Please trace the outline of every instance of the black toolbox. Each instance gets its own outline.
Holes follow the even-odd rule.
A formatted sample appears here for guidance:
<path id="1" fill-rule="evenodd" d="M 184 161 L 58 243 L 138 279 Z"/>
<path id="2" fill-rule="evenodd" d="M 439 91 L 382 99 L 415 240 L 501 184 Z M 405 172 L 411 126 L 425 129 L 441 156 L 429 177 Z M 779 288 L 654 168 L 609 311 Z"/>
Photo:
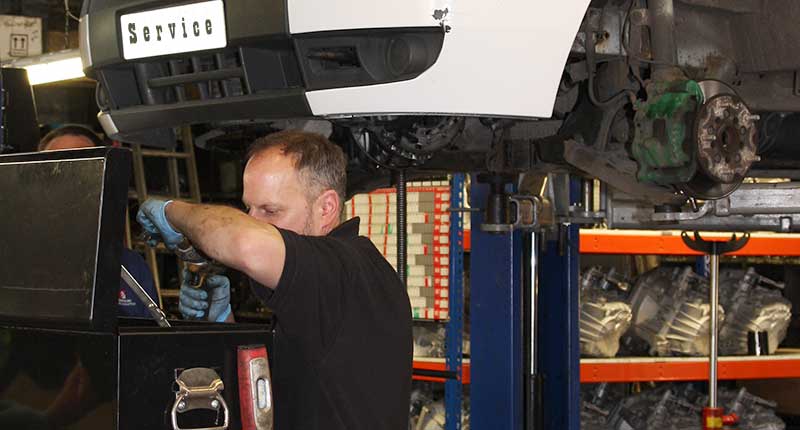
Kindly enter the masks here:
<path id="1" fill-rule="evenodd" d="M 123 149 L 95 148 L 91 149 L 0 156 L 0 429 L 120 429 L 129 430 L 215 428 L 241 429 L 237 360 L 240 348 L 271 344 L 271 333 L 268 326 L 171 321 L 172 327 L 160 328 L 155 321 L 117 318 L 117 300 L 120 282 L 120 259 L 130 171 L 130 152 Z M 205 386 L 208 381 L 205 398 L 186 397 L 186 386 Z"/>

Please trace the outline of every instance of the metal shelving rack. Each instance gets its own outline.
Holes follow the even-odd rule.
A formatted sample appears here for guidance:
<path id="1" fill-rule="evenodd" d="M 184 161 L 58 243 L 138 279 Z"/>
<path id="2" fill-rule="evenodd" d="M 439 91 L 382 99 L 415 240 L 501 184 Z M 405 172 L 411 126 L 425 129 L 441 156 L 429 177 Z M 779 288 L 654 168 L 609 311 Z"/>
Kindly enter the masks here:
<path id="1" fill-rule="evenodd" d="M 632 358 L 582 359 L 580 369 L 581 383 L 616 382 L 637 382 L 704 381 L 708 379 L 708 357 L 634 357 Z M 718 375 L 720 380 L 771 379 L 800 378 L 800 349 L 784 349 L 771 356 L 724 356 L 719 358 Z"/>
<path id="2" fill-rule="evenodd" d="M 661 255 L 681 255 L 696 256 L 701 254 L 687 248 L 681 239 L 679 231 L 657 231 L 581 229 L 580 234 L 580 252 L 587 254 L 638 254 Z M 738 251 L 725 255 L 736 256 L 800 256 L 800 234 L 762 233 L 753 233 L 746 247 Z M 703 237 L 713 240 L 721 240 L 729 238 L 731 234 L 719 233 L 703 233 Z"/>
<path id="3" fill-rule="evenodd" d="M 680 381 L 706 380 L 708 376 L 708 359 L 701 357 L 648 357 L 593 359 L 580 359 L 578 349 L 578 254 L 698 255 L 684 246 L 679 232 L 582 229 L 573 226 L 565 227 L 562 233 L 563 242 L 549 240 L 544 243 L 536 265 L 546 269 L 539 273 L 539 301 L 541 324 L 536 342 L 540 349 L 540 372 L 547 375 L 542 392 L 544 401 L 543 428 L 558 428 L 576 430 L 580 428 L 579 388 L 581 383 L 615 382 Z M 473 252 L 473 278 L 485 272 L 488 267 L 496 269 L 485 279 L 475 279 L 472 298 L 473 340 L 472 362 L 463 360 L 459 374 L 462 382 L 471 384 L 473 393 L 472 410 L 472 427 L 479 428 L 515 427 L 518 422 L 522 400 L 518 388 L 507 384 L 516 374 L 516 362 L 510 362 L 503 352 L 516 351 L 514 318 L 504 319 L 497 316 L 499 311 L 508 312 L 510 318 L 519 305 L 517 288 L 505 271 L 496 271 L 497 267 L 508 267 L 514 272 L 517 255 L 511 251 L 518 242 L 513 234 L 495 238 L 474 230 L 462 237 L 467 247 L 472 240 L 480 242 Z M 761 357 L 721 357 L 719 364 L 720 380 L 800 378 L 800 350 L 784 350 L 774 355 Z M 749 245 L 733 255 L 740 256 L 800 256 L 800 235 L 764 233 L 752 234 Z M 415 362 L 415 368 L 444 372 L 451 370 L 442 359 Z M 480 225 L 481 213 L 473 214 L 473 226 Z M 443 381 L 444 377 L 426 376 L 417 379 Z M 508 289 L 504 298 L 496 289 L 499 284 Z M 487 282 L 495 287 L 490 291 L 478 288 Z M 703 236 L 729 238 L 728 234 L 709 234 Z M 475 312 L 482 309 L 492 309 L 490 319 L 488 314 Z M 469 375 L 472 367 L 479 368 L 475 375 Z M 473 193 L 481 193 L 473 182 Z"/>
<path id="4" fill-rule="evenodd" d="M 426 358 L 416 357 L 414 360 L 414 369 L 418 372 L 431 372 L 428 374 L 417 374 L 413 376 L 413 380 L 444 383 L 448 380 L 448 376 L 454 379 L 456 374 L 448 372 L 445 358 Z M 462 385 L 466 385 L 470 383 L 470 359 L 462 359 L 460 376 Z"/>
<path id="5" fill-rule="evenodd" d="M 448 295 L 449 317 L 446 323 L 446 355 L 445 359 L 427 358 L 415 358 L 413 363 L 414 371 L 413 379 L 422 381 L 443 382 L 445 387 L 446 430 L 457 430 L 461 428 L 461 416 L 463 385 L 470 383 L 469 360 L 463 360 L 464 306 L 464 245 L 465 241 L 463 208 L 466 201 L 465 190 L 465 174 L 454 174 L 451 180 L 450 207 L 449 246 L 449 290 Z"/>
<path id="6" fill-rule="evenodd" d="M 465 174 L 454 174 L 451 181 L 449 245 L 450 249 L 449 292 L 449 318 L 446 328 L 446 370 L 451 376 L 445 382 L 446 430 L 457 430 L 461 428 L 461 415 L 463 388 L 463 363 L 464 301 L 464 230 L 463 213 L 460 209 L 465 207 Z"/>
<path id="7" fill-rule="evenodd" d="M 703 381 L 709 378 L 708 357 L 621 357 L 617 358 L 580 359 L 580 383 L 610 382 L 614 383 L 645 382 Z M 700 254 L 686 247 L 677 231 L 647 231 L 625 230 L 581 229 L 580 234 L 580 254 L 634 254 L 696 256 Z M 776 354 L 767 356 L 723 356 L 718 359 L 718 379 L 723 380 L 771 379 L 800 378 L 800 349 L 780 349 Z M 754 233 L 746 247 L 729 255 L 737 256 L 800 256 L 800 234 Z M 730 234 L 720 233 L 704 233 L 704 237 L 713 240 L 724 240 L 730 238 Z"/>

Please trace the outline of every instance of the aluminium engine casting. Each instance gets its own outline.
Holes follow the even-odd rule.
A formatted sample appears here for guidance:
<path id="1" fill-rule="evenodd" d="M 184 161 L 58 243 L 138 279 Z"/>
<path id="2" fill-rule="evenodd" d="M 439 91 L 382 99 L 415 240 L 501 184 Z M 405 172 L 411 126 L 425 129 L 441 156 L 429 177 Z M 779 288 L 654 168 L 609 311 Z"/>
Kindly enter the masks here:
<path id="1" fill-rule="evenodd" d="M 581 387 L 581 419 L 580 421 L 582 430 L 605 430 L 609 428 L 608 424 L 608 420 L 615 408 L 625 399 L 626 391 L 626 387 L 621 384 L 616 384 L 604 382 L 597 384 L 583 384 Z"/>
<path id="2" fill-rule="evenodd" d="M 681 396 L 677 395 L 675 390 L 670 386 L 647 391 L 627 397 L 616 407 L 608 418 L 605 428 L 611 430 L 643 430 L 647 429 L 674 430 L 699 429 L 701 407 L 694 404 Z"/>
<path id="3" fill-rule="evenodd" d="M 745 270 L 730 270 L 722 271 L 720 279 L 720 299 L 722 307 L 726 309 L 727 317 L 720 331 L 720 354 L 725 355 L 742 355 L 748 353 L 747 341 L 749 332 L 766 332 L 768 336 L 768 352 L 772 355 L 785 337 L 791 317 L 791 303 L 783 297 L 781 291 L 784 285 L 757 274 L 752 267 Z"/>
<path id="4" fill-rule="evenodd" d="M 582 430 L 701 430 L 700 414 L 708 399 L 690 383 L 664 385 L 616 400 L 617 406 L 609 413 L 607 408 L 614 393 L 601 384 L 583 392 L 583 416 L 590 418 L 586 425 L 581 424 Z M 785 430 L 785 425 L 775 413 L 776 404 L 772 402 L 748 393 L 745 388 L 735 389 L 720 388 L 720 404 L 738 416 L 738 423 L 733 428 L 763 430 Z M 597 414 L 596 409 L 604 412 Z"/>
<path id="5" fill-rule="evenodd" d="M 704 356 L 709 354 L 709 339 L 710 307 L 708 303 L 708 283 L 706 279 L 695 274 L 690 267 L 680 268 L 661 267 L 652 270 L 642 275 L 638 280 L 632 292 L 630 302 L 633 315 L 633 332 L 650 345 L 650 354 L 658 356 L 684 355 L 695 356 Z M 725 321 L 724 309 L 720 309 L 720 320 Z"/>
<path id="6" fill-rule="evenodd" d="M 781 419 L 776 416 L 777 403 L 751 394 L 744 387 L 737 389 L 731 389 L 719 388 L 719 403 L 726 411 L 736 415 L 738 419 L 735 428 L 753 430 L 785 430 L 785 425 Z M 692 384 L 678 384 L 674 388 L 677 394 L 699 407 L 707 404 L 708 400 L 706 394 L 699 391 Z"/>
<path id="7" fill-rule="evenodd" d="M 628 288 L 628 282 L 618 275 L 613 268 L 605 271 L 593 266 L 581 276 L 580 336 L 581 355 L 600 357 L 612 357 L 616 355 L 619 349 L 619 342 L 620 338 L 630 325 L 632 315 L 630 306 L 624 301 Z"/>
<path id="8" fill-rule="evenodd" d="M 446 428 L 446 412 L 444 399 L 433 400 L 436 398 L 441 397 L 441 393 L 435 393 L 431 385 L 426 384 L 420 386 L 412 391 L 411 398 L 411 405 L 409 423 L 409 429 L 422 430 L 442 430 Z M 460 429 L 465 430 L 470 430 L 470 409 L 469 398 L 467 395 L 463 400 L 462 405 Z"/>
<path id="9" fill-rule="evenodd" d="M 762 398 L 748 393 L 744 387 L 737 390 L 720 390 L 720 399 L 722 404 L 726 405 L 726 410 L 735 413 L 739 418 L 739 422 L 738 427 L 742 429 L 763 430 L 784 430 L 786 426 L 781 419 L 776 416 L 775 411 L 777 403 Z"/>

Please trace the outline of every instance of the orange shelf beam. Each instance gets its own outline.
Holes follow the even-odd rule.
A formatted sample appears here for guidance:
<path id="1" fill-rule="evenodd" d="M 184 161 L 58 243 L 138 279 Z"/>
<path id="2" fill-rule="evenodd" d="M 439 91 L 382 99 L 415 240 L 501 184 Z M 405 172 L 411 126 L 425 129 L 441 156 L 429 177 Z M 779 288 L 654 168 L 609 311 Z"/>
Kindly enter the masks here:
<path id="1" fill-rule="evenodd" d="M 683 242 L 678 231 L 645 231 L 623 230 L 584 229 L 580 230 L 580 252 L 590 254 L 639 254 L 662 255 L 701 255 L 695 251 L 689 249 Z M 752 235 L 749 242 L 743 249 L 729 255 L 742 256 L 800 256 L 800 234 L 757 233 Z M 705 233 L 702 237 L 712 240 L 726 240 L 730 238 L 730 234 L 720 233 Z"/>
<path id="2" fill-rule="evenodd" d="M 446 371 L 444 359 L 425 359 L 415 358 L 413 362 L 413 368 L 417 370 L 421 370 L 438 371 L 442 372 Z M 462 363 L 462 384 L 470 384 L 470 362 L 468 359 L 464 359 Z M 420 381 L 445 382 L 446 378 L 435 377 L 431 376 L 413 375 L 412 379 Z"/>
<path id="3" fill-rule="evenodd" d="M 631 358 L 609 359 L 582 359 L 580 367 L 580 379 L 582 383 L 614 382 L 681 381 L 694 381 L 707 380 L 709 376 L 708 359 L 700 357 L 693 358 Z M 766 379 L 800 378 L 800 353 L 755 357 L 721 357 L 718 364 L 719 380 Z"/>

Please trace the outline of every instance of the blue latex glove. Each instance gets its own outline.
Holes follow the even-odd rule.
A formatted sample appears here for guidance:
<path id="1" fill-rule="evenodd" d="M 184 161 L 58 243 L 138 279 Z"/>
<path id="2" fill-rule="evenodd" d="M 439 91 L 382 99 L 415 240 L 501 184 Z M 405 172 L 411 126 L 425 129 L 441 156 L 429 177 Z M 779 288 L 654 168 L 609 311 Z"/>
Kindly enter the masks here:
<path id="1" fill-rule="evenodd" d="M 165 210 L 166 206 L 171 203 L 171 200 L 167 201 L 159 199 L 149 198 L 141 205 L 137 214 L 137 220 L 151 237 L 148 241 L 149 246 L 155 246 L 158 241 L 163 241 L 168 249 L 173 249 L 183 240 L 184 236 L 170 225 L 166 217 Z"/>
<path id="2" fill-rule="evenodd" d="M 189 277 L 184 270 L 184 282 L 181 286 L 179 296 L 179 310 L 185 319 L 200 319 L 205 317 L 208 321 L 217 322 L 223 322 L 227 319 L 231 312 L 230 299 L 230 282 L 228 278 L 221 275 L 213 275 L 206 278 L 202 288 L 194 288 L 188 285 L 186 281 Z M 209 293 L 211 298 L 209 301 Z"/>

